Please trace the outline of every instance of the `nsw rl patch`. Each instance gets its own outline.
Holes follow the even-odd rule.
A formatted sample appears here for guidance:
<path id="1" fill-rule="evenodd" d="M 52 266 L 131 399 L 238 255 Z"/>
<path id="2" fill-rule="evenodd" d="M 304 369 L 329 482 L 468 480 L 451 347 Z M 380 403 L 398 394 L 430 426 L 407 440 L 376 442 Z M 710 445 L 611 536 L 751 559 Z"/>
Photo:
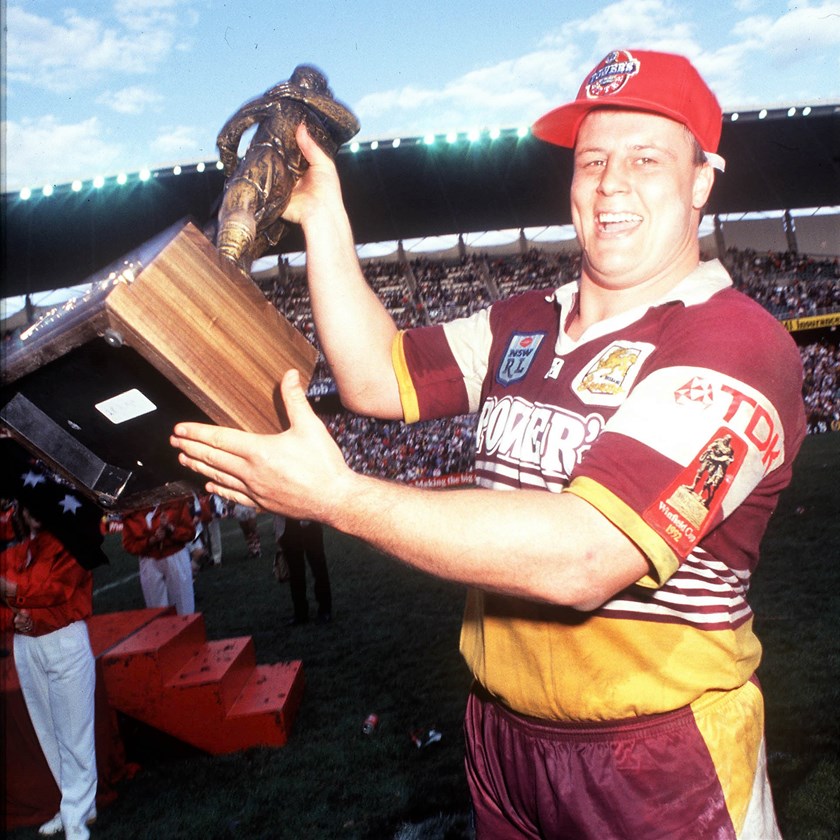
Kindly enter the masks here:
<path id="1" fill-rule="evenodd" d="M 678 556 L 685 559 L 715 520 L 715 516 L 747 455 L 748 444 L 726 427 L 721 427 L 694 459 L 656 501 L 643 514 L 644 520 L 665 540 Z"/>
<path id="2" fill-rule="evenodd" d="M 496 379 L 502 386 L 508 386 L 522 380 L 526 375 L 545 336 L 545 332 L 529 333 L 514 332 L 511 336 L 498 368 Z"/>

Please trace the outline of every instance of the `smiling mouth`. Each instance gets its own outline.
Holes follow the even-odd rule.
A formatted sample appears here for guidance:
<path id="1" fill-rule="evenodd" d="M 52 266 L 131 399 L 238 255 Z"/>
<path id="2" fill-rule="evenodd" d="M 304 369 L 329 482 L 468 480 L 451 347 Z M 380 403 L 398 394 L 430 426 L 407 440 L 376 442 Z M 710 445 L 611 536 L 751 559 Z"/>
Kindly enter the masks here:
<path id="1" fill-rule="evenodd" d="M 597 214 L 596 218 L 599 228 L 603 232 L 620 232 L 633 229 L 642 223 L 642 217 L 636 214 L 630 213 L 617 213 L 603 212 Z"/>

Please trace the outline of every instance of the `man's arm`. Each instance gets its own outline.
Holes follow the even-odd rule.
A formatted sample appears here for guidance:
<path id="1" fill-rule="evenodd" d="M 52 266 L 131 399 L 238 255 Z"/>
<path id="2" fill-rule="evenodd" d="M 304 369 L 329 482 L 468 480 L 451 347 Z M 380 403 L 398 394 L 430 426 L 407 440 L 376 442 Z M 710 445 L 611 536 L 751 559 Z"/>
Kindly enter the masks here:
<path id="1" fill-rule="evenodd" d="M 320 148 L 301 124 L 295 136 L 310 166 L 296 186 L 283 217 L 289 221 L 301 224 L 306 240 L 308 278 L 314 319 L 321 345 L 334 376 L 343 404 L 351 411 L 385 419 L 402 419 L 402 413 L 397 382 L 391 361 L 391 347 L 397 328 L 392 318 L 365 279 L 357 257 L 351 227 L 343 204 L 338 176 L 333 161 Z"/>
<path id="2" fill-rule="evenodd" d="M 362 539 L 410 565 L 440 577 L 497 592 L 588 610 L 593 609 L 649 572 L 648 563 L 640 550 L 596 509 L 572 494 L 525 490 L 510 492 L 473 489 L 438 491 L 413 488 L 354 473 L 347 466 L 337 446 L 309 406 L 295 370 L 283 377 L 282 392 L 292 426 L 280 435 L 259 435 L 207 425 L 179 423 L 170 442 L 181 450 L 180 463 L 209 477 L 208 490 L 240 502 L 301 519 L 314 519 Z"/>

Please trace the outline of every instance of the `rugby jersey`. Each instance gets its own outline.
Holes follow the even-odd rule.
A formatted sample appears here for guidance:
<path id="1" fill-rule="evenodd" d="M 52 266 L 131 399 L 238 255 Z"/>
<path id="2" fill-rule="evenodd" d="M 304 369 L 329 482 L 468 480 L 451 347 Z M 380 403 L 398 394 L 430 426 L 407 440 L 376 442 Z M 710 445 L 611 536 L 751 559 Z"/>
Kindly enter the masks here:
<path id="1" fill-rule="evenodd" d="M 762 535 L 782 489 L 790 482 L 791 464 L 805 434 L 801 360 L 792 338 L 764 309 L 734 289 L 721 263 L 703 263 L 664 298 L 594 325 L 574 341 L 561 328 L 576 306 L 578 282 L 501 301 L 474 315 L 445 324 L 403 331 L 395 340 L 393 356 L 406 421 L 476 412 L 476 484 L 501 490 L 526 488 L 575 493 L 597 508 L 642 549 L 649 561 L 650 573 L 591 614 L 475 590 L 468 592 L 460 649 L 477 679 L 506 705 L 526 715 L 569 721 L 612 720 L 677 709 L 709 692 L 742 686 L 759 664 L 761 649 L 752 629 L 752 614 L 746 598 Z"/>

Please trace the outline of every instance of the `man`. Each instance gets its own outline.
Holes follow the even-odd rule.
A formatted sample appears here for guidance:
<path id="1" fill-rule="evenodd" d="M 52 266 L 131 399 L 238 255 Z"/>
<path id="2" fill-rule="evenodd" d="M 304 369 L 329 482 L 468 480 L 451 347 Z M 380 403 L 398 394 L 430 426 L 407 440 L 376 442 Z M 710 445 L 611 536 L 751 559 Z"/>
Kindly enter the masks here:
<path id="1" fill-rule="evenodd" d="M 193 424 L 178 424 L 171 442 L 182 449 L 181 462 L 207 475 L 210 490 L 289 515 L 314 518 L 364 539 L 419 569 L 470 585 L 460 648 L 476 679 L 466 712 L 467 770 L 479 838 L 769 838 L 778 836 L 766 774 L 761 693 L 753 677 L 761 653 L 745 598 L 762 535 L 804 434 L 800 359 L 791 338 L 764 310 L 737 292 L 719 262 L 699 263 L 698 225 L 714 181 L 722 114 L 716 98 L 683 57 L 647 51 L 615 51 L 585 78 L 576 100 L 539 119 L 533 130 L 542 139 L 574 148 L 571 214 L 583 252 L 578 282 L 497 302 L 486 312 L 441 326 L 399 332 L 362 280 L 333 166 L 301 132 L 299 141 L 311 164 L 286 213 L 306 234 L 312 308 L 327 358 L 348 409 L 409 420 L 477 411 L 476 488 L 435 493 L 353 474 L 308 407 L 294 371 L 281 384 L 292 428 L 271 438 Z M 727 434 L 735 456 L 707 510 L 691 489 L 700 453 Z"/>
<path id="2" fill-rule="evenodd" d="M 317 603 L 317 621 L 321 624 L 329 623 L 332 618 L 332 604 L 331 589 L 324 542 L 322 525 L 317 522 L 275 515 L 274 524 L 276 551 L 274 566 L 275 575 L 279 582 L 289 580 L 293 614 L 286 625 L 297 626 L 307 624 L 309 620 L 309 608 L 307 594 L 306 567 L 307 562 L 313 577 L 315 599 Z M 279 573 L 285 563 L 286 577 Z"/>

